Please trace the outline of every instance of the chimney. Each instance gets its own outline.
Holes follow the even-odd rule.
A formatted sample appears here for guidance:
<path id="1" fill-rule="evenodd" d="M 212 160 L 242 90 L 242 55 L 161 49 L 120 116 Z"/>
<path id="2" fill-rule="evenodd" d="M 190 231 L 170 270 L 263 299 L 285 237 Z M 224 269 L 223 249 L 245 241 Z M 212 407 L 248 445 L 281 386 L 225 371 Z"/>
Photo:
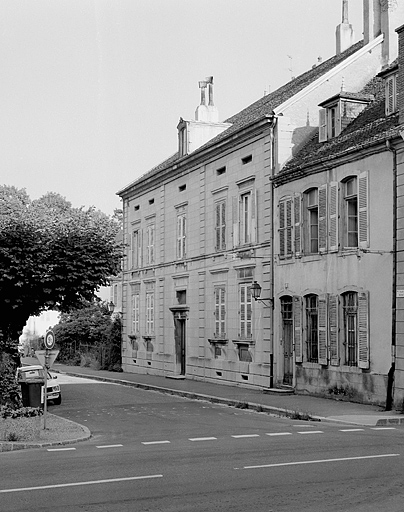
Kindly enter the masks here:
<path id="1" fill-rule="evenodd" d="M 381 32 L 381 4 L 380 0 L 363 0 L 363 18 L 364 40 L 364 44 L 366 45 L 378 36 Z"/>
<path id="2" fill-rule="evenodd" d="M 404 123 L 404 25 L 401 25 L 396 31 L 398 35 L 398 75 L 396 84 L 397 92 L 397 103 L 399 114 L 399 120 L 400 124 Z"/>
<path id="3" fill-rule="evenodd" d="M 201 90 L 201 101 L 195 112 L 195 120 L 205 122 L 218 122 L 218 109 L 214 106 L 213 95 L 213 76 L 205 78 L 205 81 L 199 81 L 199 87 Z M 208 89 L 208 106 L 206 103 L 206 89 Z"/>
<path id="4" fill-rule="evenodd" d="M 352 45 L 354 40 L 354 32 L 352 26 L 348 20 L 348 0 L 343 0 L 342 7 L 342 23 L 336 27 L 336 55 L 340 54 Z"/>

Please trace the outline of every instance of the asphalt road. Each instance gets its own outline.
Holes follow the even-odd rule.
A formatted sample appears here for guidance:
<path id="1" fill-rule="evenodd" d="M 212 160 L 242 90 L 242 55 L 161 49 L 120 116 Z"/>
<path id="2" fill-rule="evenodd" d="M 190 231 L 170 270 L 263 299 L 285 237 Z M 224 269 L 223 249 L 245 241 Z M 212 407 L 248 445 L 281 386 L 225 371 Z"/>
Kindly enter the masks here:
<path id="1" fill-rule="evenodd" d="M 0 511 L 108 512 L 127 511 L 201 512 L 222 511 L 240 512 L 327 511 L 377 512 L 387 510 L 400 512 L 404 511 L 404 427 L 354 427 L 348 425 L 298 421 L 176 397 L 139 389 L 64 377 L 60 379 L 63 395 L 62 405 L 51 407 L 51 412 L 84 424 L 93 432 L 93 438 L 86 442 L 56 448 L 0 453 Z"/>

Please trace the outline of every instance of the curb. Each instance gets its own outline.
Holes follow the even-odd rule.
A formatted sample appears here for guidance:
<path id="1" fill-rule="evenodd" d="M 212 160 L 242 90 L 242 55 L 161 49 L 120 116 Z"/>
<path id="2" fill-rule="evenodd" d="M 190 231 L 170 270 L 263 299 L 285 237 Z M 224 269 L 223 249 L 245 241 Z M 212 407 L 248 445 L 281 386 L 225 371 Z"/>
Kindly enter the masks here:
<path id="1" fill-rule="evenodd" d="M 273 406 L 264 405 L 252 402 L 241 402 L 238 400 L 223 398 L 194 392 L 177 390 L 164 387 L 112 378 L 84 374 L 72 372 L 63 372 L 53 369 L 53 371 L 76 377 L 83 378 L 104 382 L 118 384 L 131 387 L 158 392 L 165 394 L 175 395 L 193 400 L 198 400 L 207 401 L 216 404 L 220 404 L 242 409 L 247 409 L 265 413 L 279 417 L 286 417 L 299 420 L 316 421 L 321 421 L 320 417 L 313 416 L 308 413 L 303 413 Z"/>

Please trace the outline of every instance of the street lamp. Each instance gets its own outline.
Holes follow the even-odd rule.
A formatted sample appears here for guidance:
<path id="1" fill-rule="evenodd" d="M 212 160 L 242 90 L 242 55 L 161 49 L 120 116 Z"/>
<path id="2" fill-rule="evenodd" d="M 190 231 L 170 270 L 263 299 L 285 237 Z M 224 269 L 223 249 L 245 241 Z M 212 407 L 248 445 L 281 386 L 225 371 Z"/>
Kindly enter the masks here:
<path id="1" fill-rule="evenodd" d="M 115 308 L 115 304 L 111 301 L 107 304 L 110 315 L 111 314 L 113 313 Z"/>
<path id="2" fill-rule="evenodd" d="M 251 286 L 251 294 L 255 301 L 259 301 L 263 303 L 267 306 L 269 305 L 264 303 L 266 302 L 264 301 L 269 301 L 271 306 L 273 307 L 273 299 L 271 298 L 260 299 L 262 288 L 258 282 L 256 281 L 255 280 Z"/>

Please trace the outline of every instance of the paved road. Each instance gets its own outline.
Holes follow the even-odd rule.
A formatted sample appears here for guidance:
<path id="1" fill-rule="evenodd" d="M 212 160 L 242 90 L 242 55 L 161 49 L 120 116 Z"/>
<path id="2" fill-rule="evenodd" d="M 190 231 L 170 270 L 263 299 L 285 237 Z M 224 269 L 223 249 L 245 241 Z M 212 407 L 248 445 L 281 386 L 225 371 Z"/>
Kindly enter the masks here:
<path id="1" fill-rule="evenodd" d="M 296 511 L 402 511 L 404 500 L 402 478 L 404 467 L 404 428 L 354 427 L 316 422 L 300 422 L 147 391 L 91 381 L 87 382 L 63 376 L 60 381 L 63 387 L 63 404 L 52 408 L 52 412 L 84 424 L 95 434 L 89 441 L 68 447 L 0 453 L 0 511 L 110 512 L 123 511 L 199 511 Z"/>

